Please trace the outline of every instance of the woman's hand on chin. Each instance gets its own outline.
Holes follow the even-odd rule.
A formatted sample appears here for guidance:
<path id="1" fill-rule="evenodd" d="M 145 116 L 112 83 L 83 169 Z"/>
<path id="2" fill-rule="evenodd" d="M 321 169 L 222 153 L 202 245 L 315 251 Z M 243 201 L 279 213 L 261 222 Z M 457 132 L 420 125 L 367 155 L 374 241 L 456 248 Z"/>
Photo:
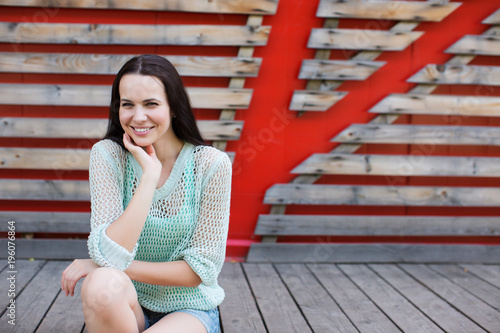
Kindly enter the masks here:
<path id="1" fill-rule="evenodd" d="M 124 133 L 123 138 L 124 145 L 127 149 L 134 157 L 138 162 L 143 170 L 143 174 L 152 177 L 152 179 L 158 181 L 160 177 L 162 168 L 162 164 L 157 157 L 153 145 L 149 145 L 143 148 L 135 144 L 132 140 L 128 134 Z"/>

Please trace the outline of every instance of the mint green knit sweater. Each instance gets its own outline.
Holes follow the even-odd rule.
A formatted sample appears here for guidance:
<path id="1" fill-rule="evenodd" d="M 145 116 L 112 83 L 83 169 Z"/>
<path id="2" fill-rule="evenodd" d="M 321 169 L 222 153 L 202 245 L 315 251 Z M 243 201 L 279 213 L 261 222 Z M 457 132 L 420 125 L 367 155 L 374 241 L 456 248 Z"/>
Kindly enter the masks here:
<path id="1" fill-rule="evenodd" d="M 224 290 L 218 285 L 217 278 L 225 258 L 225 251 L 228 228 L 231 184 L 231 162 L 226 154 L 212 147 L 206 146 L 195 146 L 189 143 L 185 143 L 165 184 L 155 191 L 147 220 L 134 250 L 130 253 L 106 235 L 106 228 L 121 215 L 129 203 L 141 179 L 142 170 L 139 164 L 130 153 L 125 151 L 117 144 L 109 140 L 102 140 L 92 147 L 89 175 L 91 199 L 91 231 L 88 241 L 89 254 L 93 261 L 99 265 L 125 270 L 133 260 L 159 262 L 185 260 L 201 279 L 202 283 L 196 287 L 175 287 L 154 285 L 133 281 L 138 294 L 139 301 L 142 306 L 156 312 L 169 312 L 186 308 L 202 310 L 214 309 L 224 299 Z"/>

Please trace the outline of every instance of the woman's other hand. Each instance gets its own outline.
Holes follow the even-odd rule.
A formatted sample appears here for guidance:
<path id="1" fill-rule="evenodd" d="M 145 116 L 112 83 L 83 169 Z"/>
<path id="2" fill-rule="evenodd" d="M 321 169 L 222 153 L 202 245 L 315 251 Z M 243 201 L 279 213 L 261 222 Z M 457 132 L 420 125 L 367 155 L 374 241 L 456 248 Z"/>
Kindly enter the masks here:
<path id="1" fill-rule="evenodd" d="M 66 297 L 67 295 L 74 296 L 74 290 L 77 283 L 80 279 L 87 276 L 91 272 L 96 269 L 100 267 L 100 266 L 96 264 L 90 259 L 76 259 L 63 271 L 61 279 L 61 288 L 65 293 Z"/>

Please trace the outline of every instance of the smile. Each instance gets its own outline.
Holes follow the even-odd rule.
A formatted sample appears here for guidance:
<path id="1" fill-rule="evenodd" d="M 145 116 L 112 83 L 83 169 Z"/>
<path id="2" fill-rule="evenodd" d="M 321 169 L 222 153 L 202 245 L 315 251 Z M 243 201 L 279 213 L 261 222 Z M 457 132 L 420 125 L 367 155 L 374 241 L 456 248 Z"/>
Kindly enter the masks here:
<path id="1" fill-rule="evenodd" d="M 141 128 L 135 127 L 130 127 L 134 130 L 133 131 L 139 134 L 144 134 L 150 131 L 153 127 L 145 127 Z"/>

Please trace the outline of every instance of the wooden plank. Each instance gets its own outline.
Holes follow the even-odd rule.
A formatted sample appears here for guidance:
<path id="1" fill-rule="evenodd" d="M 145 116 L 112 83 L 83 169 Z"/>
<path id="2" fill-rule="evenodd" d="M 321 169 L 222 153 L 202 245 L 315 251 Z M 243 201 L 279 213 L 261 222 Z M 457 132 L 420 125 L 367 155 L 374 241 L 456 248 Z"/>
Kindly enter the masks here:
<path id="1" fill-rule="evenodd" d="M 296 111 L 326 111 L 345 96 L 348 92 L 332 91 L 306 90 L 295 90 L 293 94 L 289 109 Z"/>
<path id="2" fill-rule="evenodd" d="M 369 112 L 387 114 L 419 114 L 442 115 L 473 116 L 477 116 L 496 117 L 500 116 L 500 97 L 483 96 L 432 95 L 416 94 L 390 94 L 369 110 Z"/>
<path id="3" fill-rule="evenodd" d="M 72 260 L 76 258 L 89 258 L 86 239 L 16 239 L 16 259 L 50 259 L 59 260 L 63 259 L 68 260 Z M 3 248 L 7 248 L 7 242 L 0 238 L 0 245 Z M 5 254 L 0 254 L 0 258 L 5 257 Z"/>
<path id="4" fill-rule="evenodd" d="M 408 21 L 428 21 L 439 22 L 461 5 L 461 3 L 452 3 L 429 1 L 424 2 L 402 1 L 370 1 L 364 0 L 361 4 L 357 1 L 333 0 L 321 0 L 317 12 L 317 17 L 344 18 L 373 19 Z"/>
<path id="5" fill-rule="evenodd" d="M 16 325 L 14 326 L 7 323 L 5 312 L 0 319 L 0 331 L 5 333 L 14 332 L 34 332 L 37 327 L 43 318 L 47 310 L 51 305 L 61 289 L 60 283 L 62 271 L 68 266 L 69 262 L 52 261 L 47 263 L 26 287 L 16 300 Z"/>
<path id="6" fill-rule="evenodd" d="M 54 6 L 52 2 L 44 0 L 0 0 L 0 6 L 47 7 L 52 11 L 57 10 L 52 7 L 63 8 L 79 8 L 86 9 L 90 8 L 101 9 L 143 10 L 173 11 L 207 13 L 246 14 L 271 15 L 275 14 L 278 4 L 278 0 L 240 0 L 236 2 L 229 0 L 213 0 L 209 1 L 189 0 L 177 1 L 179 0 L 169 0 L 146 2 L 139 0 L 115 0 L 111 1 L 89 0 L 74 0 L 56 1 Z"/>
<path id="7" fill-rule="evenodd" d="M 500 145 L 500 128 L 492 126 L 471 126 L 407 125 L 361 124 L 353 124 L 333 138 L 331 142 L 356 143 L 373 143 L 408 144 L 437 145 L 489 145 L 496 146 Z"/>
<path id="8" fill-rule="evenodd" d="M 484 24 L 496 25 L 500 25 L 500 9 L 498 9 L 491 15 L 481 22 Z"/>
<path id="9" fill-rule="evenodd" d="M 15 292 L 16 297 L 20 295 L 30 280 L 36 275 L 46 262 L 42 260 L 31 261 L 19 259 L 16 255 L 16 259 L 14 266 L 8 267 L 0 273 L 0 292 L 3 296 L 0 300 L 0 313 L 4 312 L 9 304 L 11 297 L 8 296 L 10 285 L 10 281 L 6 279 L 11 275 L 15 275 Z M 7 246 L 4 246 L 3 249 L 7 249 Z"/>
<path id="10" fill-rule="evenodd" d="M 457 54 L 464 54 L 487 55 L 496 56 L 500 55 L 500 36 L 482 35 L 466 35 L 459 40 L 450 47 L 445 51 L 446 53 Z"/>
<path id="11" fill-rule="evenodd" d="M 337 29 L 313 28 L 308 43 L 308 48 L 327 49 L 369 50 L 378 51 L 402 51 L 420 37 L 424 33 L 415 31 L 407 32 L 397 32 L 381 30 L 345 29 Z"/>
<path id="12" fill-rule="evenodd" d="M 464 269 L 470 272 L 481 279 L 499 288 L 500 288 L 500 265 L 490 265 L 468 264 L 461 264 L 460 266 Z"/>
<path id="13" fill-rule="evenodd" d="M 255 231 L 256 235 L 331 235 L 341 235 L 378 236 L 387 235 L 408 236 L 465 236 L 480 235 L 487 236 L 500 235 L 500 224 L 497 217 L 454 217 L 432 216 L 397 216 L 333 215 L 260 215 Z"/>
<path id="14" fill-rule="evenodd" d="M 297 174 L 337 174 L 360 175 L 387 175 L 410 176 L 455 176 L 478 177 L 500 177 L 500 158 L 490 157 L 468 157 L 405 155 L 373 155 L 351 154 L 314 154 L 309 157 L 294 169 L 290 172 Z"/>
<path id="15" fill-rule="evenodd" d="M 337 332 L 341 333 L 352 332 L 358 332 L 350 321 L 323 287 L 312 274 L 304 265 L 296 264 L 279 264 L 276 268 L 282 279 L 307 320 L 310 324 L 313 332 Z"/>
<path id="16" fill-rule="evenodd" d="M 393 287 L 397 289 L 401 294 L 413 304 L 422 312 L 431 319 L 442 329 L 447 332 L 485 332 L 468 318 L 451 306 L 445 301 L 423 286 L 417 281 L 409 276 L 395 265 L 383 264 L 372 264 L 368 266 L 373 270 Z"/>
<path id="17" fill-rule="evenodd" d="M 266 264 L 250 264 L 244 263 L 243 267 L 264 320 L 268 331 L 271 332 L 312 332 L 290 294 L 272 265 Z"/>
<path id="18" fill-rule="evenodd" d="M 147 45 L 180 45 L 219 46 L 265 46 L 270 32 L 270 26 L 219 25 L 157 25 L 135 24 L 102 24 L 34 23 L 0 22 L 0 42 L 15 43 L 35 43 L 68 44 Z"/>
<path id="19" fill-rule="evenodd" d="M 477 297 L 495 309 L 500 310 L 500 289 L 482 280 L 461 268 L 454 265 L 445 265 L 431 265 L 428 267 L 441 274 Z"/>
<path id="20" fill-rule="evenodd" d="M 20 233 L 35 233 L 39 232 L 46 233 L 90 233 L 90 213 L 78 212 L 41 212 L 19 211 L 0 211 L 0 221 L 15 221 L 16 231 Z M 5 232 L 8 230 L 6 222 L 5 223 L 0 224 L 0 232 Z"/>
<path id="21" fill-rule="evenodd" d="M 340 185 L 276 184 L 266 191 L 264 202 L 266 204 L 330 205 L 374 205 L 407 206 L 470 206 L 474 207 L 489 206 L 493 207 L 500 205 L 500 188 L 490 187 L 446 187 L 412 186 Z"/>
<path id="22" fill-rule="evenodd" d="M 89 85 L 75 85 L 27 84 L 0 84 L 0 98 L 1 104 L 8 105 L 57 105 L 80 106 L 109 106 L 111 95 L 111 89 L 109 86 Z M 193 108 L 210 109 L 221 109 L 225 108 L 242 109 L 248 108 L 252 95 L 252 89 L 203 88 L 188 87 L 186 90 L 189 96 Z"/>
<path id="23" fill-rule="evenodd" d="M 302 64 L 299 75 L 299 79 L 311 79 L 316 80 L 320 79 L 337 80 L 352 80 L 361 81 L 366 79 L 370 76 L 386 63 L 382 61 L 364 61 L 342 60 L 311 60 L 307 59 L 302 62 Z"/>
<path id="24" fill-rule="evenodd" d="M 82 302 L 80 294 L 81 288 L 81 283 L 83 280 L 82 278 L 75 287 L 74 296 L 67 296 L 61 291 L 56 299 L 43 319 L 35 333 L 54 332 L 81 332 L 84 325 L 84 319 L 82 306 Z"/>
<path id="25" fill-rule="evenodd" d="M 218 279 L 221 286 L 225 291 L 226 295 L 224 301 L 219 307 L 221 319 L 221 323 L 224 333 L 251 332 L 262 333 L 266 332 L 263 320 L 260 315 L 254 298 L 247 282 L 240 263 L 232 263 L 226 262 L 223 267 Z"/>
<path id="26" fill-rule="evenodd" d="M 135 55 L 103 54 L 82 54 L 60 53 L 34 53 L 12 52 L 0 52 L 0 72 L 29 73 L 48 73 L 73 74 L 77 73 L 92 74 L 116 74 L 125 62 L 132 58 Z M 168 59 L 174 65 L 181 76 L 222 77 L 256 77 L 258 73 L 262 60 L 261 58 L 218 57 L 198 56 L 170 56 L 163 56 Z"/>
<path id="27" fill-rule="evenodd" d="M 286 243 L 256 243 L 251 245 L 246 262 L 261 263 L 268 262 L 281 263 L 397 263 L 401 262 L 414 263 L 500 263 L 500 246 L 480 245 L 446 245 L 424 244 L 330 244 L 326 243 L 310 244 Z"/>
<path id="28" fill-rule="evenodd" d="M 462 65 L 441 65 L 429 64 L 410 78 L 409 78 L 407 82 L 427 84 L 455 84 L 496 86 L 500 86 L 500 66 L 484 66 Z"/>
<path id="29" fill-rule="evenodd" d="M 24 179 L 0 179 L 0 199 L 7 200 L 45 200 L 68 201 L 90 201 L 89 186 L 88 181 L 78 180 L 46 180 Z"/>
<path id="30" fill-rule="evenodd" d="M 402 332 L 394 324 L 361 290 L 334 265 L 320 264 L 311 264 L 307 266 L 333 297 L 352 322 L 361 333 L 372 333 L 374 332 L 385 333 Z"/>
<path id="31" fill-rule="evenodd" d="M 418 280 L 428 288 L 441 297 L 484 329 L 484 330 L 492 332 L 500 331 L 500 313 L 485 303 L 475 296 L 447 279 L 444 278 L 424 265 L 408 265 L 400 265 L 404 270 Z"/>
<path id="32" fill-rule="evenodd" d="M 364 265 L 339 265 L 339 268 L 389 317 L 404 332 L 419 332 L 423 333 L 434 332 L 440 332 L 441 330 L 404 297 L 394 290 L 392 286 L 375 274 L 374 272 Z"/>

